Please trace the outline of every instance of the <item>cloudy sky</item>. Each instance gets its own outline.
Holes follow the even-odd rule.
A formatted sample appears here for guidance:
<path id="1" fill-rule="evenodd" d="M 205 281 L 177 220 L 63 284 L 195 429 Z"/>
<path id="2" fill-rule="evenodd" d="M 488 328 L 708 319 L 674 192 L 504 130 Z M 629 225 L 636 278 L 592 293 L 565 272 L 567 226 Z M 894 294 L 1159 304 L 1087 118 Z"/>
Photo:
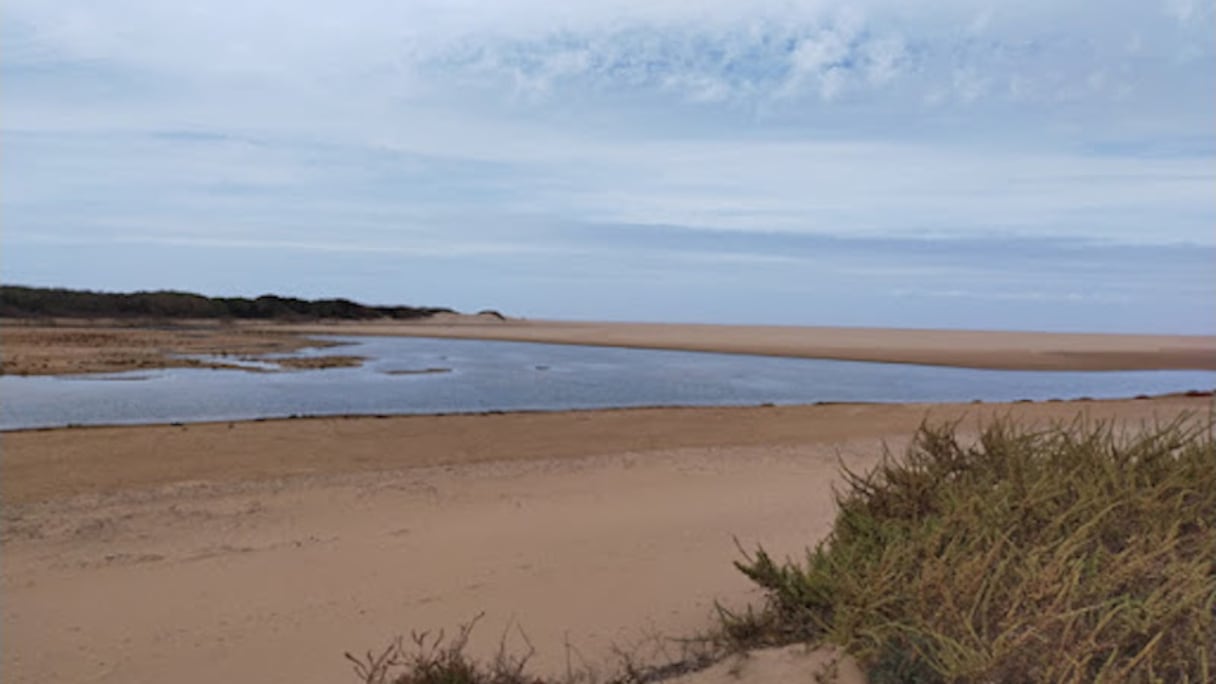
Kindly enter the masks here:
<path id="1" fill-rule="evenodd" d="M 461 0 L 312 2 L 109 0 L 6 0 L 0 8 L 0 230 L 0 274 L 5 282 L 112 290 L 175 288 L 220 295 L 344 296 L 364 301 L 495 309 L 528 317 L 1111 331 L 1214 332 L 1216 328 L 1216 14 L 1212 0 L 962 2 L 619 0 L 583 2 Z"/>

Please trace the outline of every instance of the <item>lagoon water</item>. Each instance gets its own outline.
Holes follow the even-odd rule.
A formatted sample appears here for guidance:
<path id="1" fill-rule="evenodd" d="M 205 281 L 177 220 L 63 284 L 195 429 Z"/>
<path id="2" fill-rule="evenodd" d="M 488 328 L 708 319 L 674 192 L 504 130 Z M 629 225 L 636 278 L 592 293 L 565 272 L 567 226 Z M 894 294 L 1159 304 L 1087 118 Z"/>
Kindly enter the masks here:
<path id="1" fill-rule="evenodd" d="M 1127 397 L 1216 388 L 1216 371 L 1055 372 L 986 370 L 705 353 L 486 341 L 375 337 L 371 338 L 341 337 L 342 347 L 306 350 L 297 355 L 359 355 L 369 358 L 362 367 L 270 372 L 198 369 L 178 369 L 54 377 L 0 377 L 0 430 L 72 425 L 190 422 L 313 415 L 406 414 L 656 406 L 791 404 L 822 402 L 945 402 Z"/>

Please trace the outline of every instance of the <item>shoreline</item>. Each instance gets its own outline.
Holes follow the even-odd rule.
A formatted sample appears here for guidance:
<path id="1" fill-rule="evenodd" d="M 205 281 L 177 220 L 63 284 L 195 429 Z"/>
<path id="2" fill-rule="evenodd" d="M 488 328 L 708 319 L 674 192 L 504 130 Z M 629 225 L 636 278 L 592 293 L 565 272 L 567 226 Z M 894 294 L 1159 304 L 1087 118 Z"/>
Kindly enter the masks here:
<path id="1" fill-rule="evenodd" d="M 637 411 L 687 411 L 721 409 L 725 410 L 770 409 L 774 408 L 803 409 L 822 407 L 864 407 L 939 406 L 944 407 L 1017 406 L 1031 404 L 1057 405 L 1062 404 L 1097 404 L 1115 402 L 1150 401 L 1173 399 L 1216 398 L 1216 390 L 1191 389 L 1186 391 L 1113 397 L 1086 397 L 1037 399 L 1021 399 L 1010 401 L 987 401 L 978 399 L 958 402 L 855 401 L 820 401 L 804 403 L 767 403 L 698 405 L 692 404 L 666 404 L 580 408 L 531 409 L 496 409 L 426 413 L 366 413 L 298 414 L 249 418 L 214 418 L 152 422 L 112 423 L 81 423 L 36 427 L 0 428 L 0 435 L 72 430 L 76 431 L 96 429 L 170 427 L 232 425 L 246 423 L 268 423 L 335 420 L 339 421 L 386 420 L 406 418 L 442 418 L 527 415 L 582 414 Z"/>
<path id="2" fill-rule="evenodd" d="M 637 407 L 543 411 L 493 411 L 472 413 L 326 416 L 176 423 L 56 427 L 3 431 L 5 458 L 0 461 L 0 499 L 13 503 L 90 492 L 166 485 L 183 479 L 225 482 L 295 475 L 543 459 L 686 448 L 752 447 L 817 442 L 832 434 L 848 439 L 879 436 L 903 438 L 925 420 L 981 420 L 1006 417 L 1039 422 L 1104 413 L 1115 417 L 1214 413 L 1216 401 L 1209 392 L 1142 398 L 950 403 L 852 403 L 687 407 Z M 408 443 L 405 451 L 389 447 Z"/>
<path id="3" fill-rule="evenodd" d="M 188 320 L 166 321 L 64 320 L 47 323 L 4 319 L 0 323 L 0 375 L 19 376 L 82 375 L 177 368 L 258 371 L 243 364 L 248 358 L 297 352 L 309 348 L 332 348 L 339 345 L 283 330 L 256 330 L 250 326 L 213 321 Z M 334 355 L 337 364 L 350 364 L 351 358 Z"/>
<path id="4" fill-rule="evenodd" d="M 0 328 L 0 343 L 6 351 L 0 359 L 0 373 L 12 375 L 62 375 L 192 366 L 231 368 L 220 361 L 206 363 L 177 357 L 184 355 L 230 356 L 235 359 L 334 345 L 315 336 L 379 336 L 477 340 L 680 351 L 999 370 L 1089 371 L 1120 370 L 1216 370 L 1216 336 L 1097 334 L 784 326 L 753 326 L 505 320 L 442 315 L 418 322 L 363 322 L 277 323 L 198 321 L 54 321 L 52 325 L 34 321 L 6 321 Z"/>

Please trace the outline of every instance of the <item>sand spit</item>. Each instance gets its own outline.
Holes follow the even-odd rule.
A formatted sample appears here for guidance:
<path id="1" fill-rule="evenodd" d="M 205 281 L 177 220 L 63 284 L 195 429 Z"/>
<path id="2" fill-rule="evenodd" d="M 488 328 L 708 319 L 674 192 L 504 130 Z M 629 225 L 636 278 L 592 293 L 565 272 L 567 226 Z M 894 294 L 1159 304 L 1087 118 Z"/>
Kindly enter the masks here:
<path id="1" fill-rule="evenodd" d="M 506 320 L 448 316 L 413 322 L 355 323 L 347 322 L 278 327 L 302 333 L 407 336 L 515 341 L 718 352 L 1001 369 L 1066 370 L 1216 369 L 1216 336 L 1081 334 L 775 326 L 692 325 Z"/>

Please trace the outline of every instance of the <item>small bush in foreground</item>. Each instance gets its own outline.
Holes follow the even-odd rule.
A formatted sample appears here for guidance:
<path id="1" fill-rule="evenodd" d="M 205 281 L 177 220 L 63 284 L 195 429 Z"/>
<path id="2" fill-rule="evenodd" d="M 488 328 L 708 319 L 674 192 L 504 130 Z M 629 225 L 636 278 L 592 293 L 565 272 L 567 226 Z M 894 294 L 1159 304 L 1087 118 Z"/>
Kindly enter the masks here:
<path id="1" fill-rule="evenodd" d="M 868 666 L 872 684 L 923 682 L 1206 682 L 1216 680 L 1216 452 L 1210 430 L 1178 423 L 1131 436 L 1116 434 L 1109 426 L 1074 424 L 1035 433 L 1002 421 L 983 430 L 976 444 L 964 444 L 953 426 L 921 428 L 905 458 L 887 458 L 869 474 L 848 473 L 833 532 L 801 563 L 778 563 L 762 550 L 736 565 L 768 592 L 764 610 L 740 615 L 725 613 L 727 632 L 751 644 L 823 640 L 839 644 Z"/>
<path id="2" fill-rule="evenodd" d="M 504 646 L 500 649 L 496 658 L 487 664 L 479 663 L 464 655 L 469 639 L 479 617 L 461 627 L 455 638 L 447 641 L 442 631 L 432 636 L 429 632 L 411 634 L 412 647 L 406 645 L 403 639 L 398 639 L 386 649 L 378 653 L 369 652 L 359 658 L 347 652 L 346 658 L 353 663 L 356 676 L 366 684 L 546 684 L 543 680 L 526 675 L 524 671 L 532 653 L 517 657 L 508 655 Z"/>
<path id="3" fill-rule="evenodd" d="M 535 652 L 521 629 L 519 634 L 528 647 L 522 655 L 510 654 L 505 632 L 493 659 L 482 662 L 467 654 L 470 637 L 482 614 L 459 628 L 455 638 L 447 639 L 444 633 L 414 632 L 408 642 L 400 637 L 384 650 L 356 656 L 348 652 L 344 655 L 353 665 L 355 675 L 362 684 L 649 684 L 708 667 L 726 654 L 726 642 L 709 635 L 675 642 L 653 635 L 645 658 L 639 658 L 636 652 L 648 644 L 640 643 L 630 650 L 617 650 L 618 666 L 616 674 L 601 676 L 589 666 L 577 667 L 569 662 L 565 676 L 543 678 L 527 673 L 527 666 Z M 680 646 L 674 654 L 666 648 L 672 644 Z"/>

